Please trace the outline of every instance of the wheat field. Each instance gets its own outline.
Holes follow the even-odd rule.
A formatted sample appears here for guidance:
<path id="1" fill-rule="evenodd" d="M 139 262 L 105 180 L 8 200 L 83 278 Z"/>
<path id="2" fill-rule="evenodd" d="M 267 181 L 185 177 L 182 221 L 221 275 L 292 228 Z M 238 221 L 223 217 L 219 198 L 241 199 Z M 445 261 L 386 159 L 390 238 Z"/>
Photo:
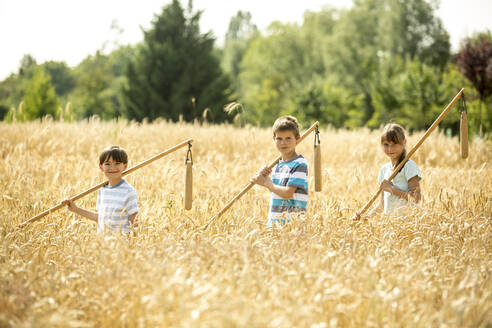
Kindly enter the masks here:
<path id="1" fill-rule="evenodd" d="M 465 161 L 459 157 L 459 140 L 435 131 L 413 157 L 422 170 L 423 206 L 404 213 L 377 216 L 367 221 L 353 221 L 349 218 L 368 201 L 377 190 L 378 168 L 387 161 L 379 145 L 379 131 L 341 131 L 320 127 L 323 162 L 323 192 L 314 193 L 313 133 L 297 148 L 310 162 L 310 192 L 307 216 L 281 228 L 266 227 L 269 198 L 267 189 L 255 186 L 206 230 L 200 228 L 247 184 L 256 170 L 278 157 L 269 128 L 159 122 L 138 124 L 124 121 L 102 122 L 92 119 L 84 122 L 68 123 L 47 120 L 18 124 L 0 124 L 0 327 L 370 327 L 492 327 L 492 145 L 490 141 L 475 139 L 470 145 L 470 156 Z M 188 138 L 193 138 L 193 207 L 190 212 L 183 209 L 186 147 L 126 176 L 139 194 L 138 236 L 129 238 L 97 235 L 95 224 L 63 208 L 23 228 L 17 227 L 21 222 L 104 180 L 98 166 L 98 154 L 104 147 L 115 144 L 124 147 L 129 155 L 130 167 Z M 82 207 L 95 210 L 96 192 L 75 202 Z M 414 145 L 423 133 L 408 136 L 408 149 Z M 306 129 L 313 122 L 301 122 Z"/>

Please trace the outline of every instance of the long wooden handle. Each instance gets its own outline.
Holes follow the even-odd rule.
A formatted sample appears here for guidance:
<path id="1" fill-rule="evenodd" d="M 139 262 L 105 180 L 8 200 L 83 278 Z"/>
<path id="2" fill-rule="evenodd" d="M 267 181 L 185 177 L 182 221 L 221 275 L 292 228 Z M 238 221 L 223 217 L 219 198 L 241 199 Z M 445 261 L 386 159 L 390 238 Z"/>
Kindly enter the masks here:
<path id="1" fill-rule="evenodd" d="M 251 182 L 247 185 L 236 195 L 213 217 L 207 223 L 204 227 L 205 230 L 209 225 L 211 223 L 218 218 L 231 207 L 234 202 L 240 198 L 251 189 L 254 185 L 255 184 Z M 319 122 L 317 120 L 310 128 L 303 133 L 298 142 L 298 144 L 303 140 L 313 131 L 319 126 Z M 267 166 L 271 169 L 277 164 L 277 163 L 281 158 L 281 156 L 279 156 Z"/>
<path id="2" fill-rule="evenodd" d="M 124 171 L 122 174 L 124 176 L 138 169 L 151 163 L 156 160 L 169 154 L 188 144 L 193 142 L 193 139 L 189 139 L 184 141 L 179 144 L 160 153 L 140 163 L 135 166 Z M 36 221 L 45 216 L 65 206 L 63 203 L 59 203 L 59 204 L 23 222 L 18 226 L 21 228 L 31 223 Z M 70 199 L 74 201 L 108 184 L 108 181 L 105 181 L 82 192 L 76 195 Z"/>
<path id="3" fill-rule="evenodd" d="M 410 151 L 402 161 L 394 170 L 390 177 L 389 177 L 388 181 L 390 181 L 397 175 L 400 170 L 421 145 L 426 139 L 433 131 L 444 118 L 459 99 L 464 91 L 463 87 L 458 93 L 443 111 L 420 139 L 414 147 Z M 359 213 L 361 215 L 367 211 L 377 197 L 381 192 L 383 190 L 379 189 L 375 195 L 371 199 L 363 208 Z"/>
<path id="4" fill-rule="evenodd" d="M 231 207 L 234 202 L 240 198 L 251 189 L 254 185 L 255 184 L 251 182 L 247 185 L 237 194 L 213 217 L 219 217 Z M 268 166 L 271 170 L 281 158 L 281 156 L 271 162 Z"/>

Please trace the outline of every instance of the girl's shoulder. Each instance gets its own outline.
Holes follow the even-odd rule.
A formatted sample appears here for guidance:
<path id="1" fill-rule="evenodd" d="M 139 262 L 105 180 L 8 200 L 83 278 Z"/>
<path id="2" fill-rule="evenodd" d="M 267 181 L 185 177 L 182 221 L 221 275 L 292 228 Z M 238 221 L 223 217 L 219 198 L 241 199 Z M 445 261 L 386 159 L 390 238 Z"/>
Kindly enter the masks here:
<path id="1" fill-rule="evenodd" d="M 390 162 L 381 166 L 381 167 L 378 174 L 378 181 L 381 181 L 386 178 L 390 176 L 392 172 L 393 168 L 391 162 Z"/>
<path id="2" fill-rule="evenodd" d="M 380 171 L 385 171 L 394 169 L 393 168 L 392 163 L 390 162 L 383 164 L 380 169 Z"/>
<path id="3" fill-rule="evenodd" d="M 410 159 L 405 163 L 404 168 L 418 168 L 418 166 L 414 160 Z"/>
<path id="4" fill-rule="evenodd" d="M 422 179 L 422 175 L 420 170 L 416 163 L 413 160 L 409 159 L 405 164 L 402 170 L 406 178 L 409 179 L 415 176 L 418 176 L 419 179 Z"/>

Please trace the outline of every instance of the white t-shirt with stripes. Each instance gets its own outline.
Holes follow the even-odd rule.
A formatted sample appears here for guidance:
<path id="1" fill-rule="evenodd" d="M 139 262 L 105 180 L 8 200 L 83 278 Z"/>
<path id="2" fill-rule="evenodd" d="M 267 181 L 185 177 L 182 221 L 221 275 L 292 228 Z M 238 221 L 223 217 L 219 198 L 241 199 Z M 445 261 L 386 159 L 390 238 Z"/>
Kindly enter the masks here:
<path id="1" fill-rule="evenodd" d="M 130 233 L 130 225 L 129 216 L 135 213 L 139 212 L 137 194 L 134 188 L 123 179 L 121 182 L 114 186 L 107 185 L 99 189 L 96 208 L 98 213 L 98 232 L 103 232 L 107 229 L 112 232 L 117 232 L 121 231 L 126 233 Z"/>

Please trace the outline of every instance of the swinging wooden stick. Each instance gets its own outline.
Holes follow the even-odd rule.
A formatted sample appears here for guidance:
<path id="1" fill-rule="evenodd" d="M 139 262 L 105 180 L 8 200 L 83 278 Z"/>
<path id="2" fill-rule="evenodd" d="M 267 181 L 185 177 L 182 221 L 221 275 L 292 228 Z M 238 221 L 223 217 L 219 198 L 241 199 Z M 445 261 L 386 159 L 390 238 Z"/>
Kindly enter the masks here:
<path id="1" fill-rule="evenodd" d="M 388 179 L 390 181 L 398 174 L 401 169 L 405 164 L 421 145 L 430 134 L 438 125 L 444 118 L 455 104 L 461 97 L 464 91 L 463 87 L 448 105 L 434 122 L 420 139 L 414 147 L 410 150 L 406 156 L 401 162 L 394 170 L 394 171 Z M 364 206 L 362 210 L 358 213 L 360 216 L 367 211 L 372 204 L 377 198 L 380 194 L 382 190 L 381 191 L 381 187 L 368 203 Z"/>
<path id="2" fill-rule="evenodd" d="M 189 139 L 184 141 L 179 144 L 160 153 L 140 163 L 135 166 L 124 171 L 122 174 L 124 176 L 151 163 L 156 160 L 177 150 L 180 148 L 192 143 L 193 139 Z M 36 221 L 45 216 L 65 206 L 67 206 L 61 203 L 21 223 L 18 227 L 21 228 L 31 223 Z M 108 184 L 107 180 L 101 183 L 86 190 L 78 194 L 70 199 L 74 201 Z"/>
<path id="3" fill-rule="evenodd" d="M 252 188 L 255 184 L 251 182 L 245 187 L 232 199 L 213 217 L 206 223 L 203 229 L 206 230 L 210 224 L 218 218 L 231 207 L 233 203 L 241 197 Z M 317 120 L 308 130 L 304 132 L 300 138 L 297 144 L 298 144 L 304 139 L 314 130 L 319 126 L 319 122 Z M 271 169 L 274 167 L 281 158 L 281 156 L 280 156 L 272 162 L 270 164 L 268 167 Z"/>

